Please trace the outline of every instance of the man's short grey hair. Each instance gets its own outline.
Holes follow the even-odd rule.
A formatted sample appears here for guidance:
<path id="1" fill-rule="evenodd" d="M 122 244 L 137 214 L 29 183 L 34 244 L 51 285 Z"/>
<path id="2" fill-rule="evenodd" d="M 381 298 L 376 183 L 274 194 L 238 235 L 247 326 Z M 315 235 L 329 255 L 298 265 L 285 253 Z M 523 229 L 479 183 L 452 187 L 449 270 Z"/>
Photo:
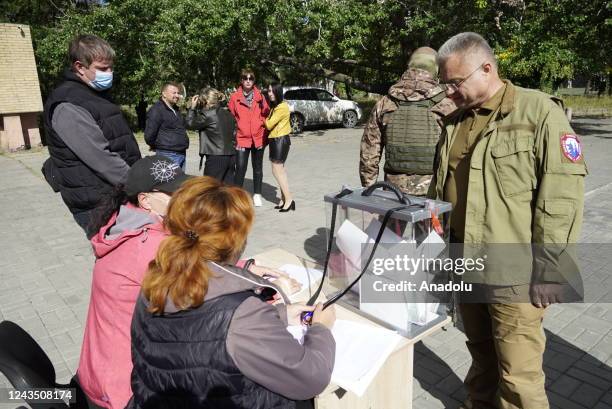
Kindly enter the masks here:
<path id="1" fill-rule="evenodd" d="M 481 54 L 497 67 L 496 59 L 492 49 L 486 40 L 479 34 L 472 32 L 464 32 L 456 35 L 447 40 L 439 49 L 437 58 L 438 64 L 443 64 L 452 54 L 459 54 L 463 56 L 474 53 L 478 53 Z"/>

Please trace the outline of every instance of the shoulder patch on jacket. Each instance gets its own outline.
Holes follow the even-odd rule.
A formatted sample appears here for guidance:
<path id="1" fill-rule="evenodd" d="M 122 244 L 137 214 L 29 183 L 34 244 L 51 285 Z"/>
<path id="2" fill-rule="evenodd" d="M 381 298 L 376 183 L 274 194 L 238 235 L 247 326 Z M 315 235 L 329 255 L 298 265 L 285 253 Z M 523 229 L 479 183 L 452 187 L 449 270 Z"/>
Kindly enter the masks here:
<path id="1" fill-rule="evenodd" d="M 560 135 L 560 146 L 563 157 L 562 156 L 562 161 L 566 163 L 577 163 L 583 159 L 582 146 L 579 139 L 576 134 L 562 132 Z"/>

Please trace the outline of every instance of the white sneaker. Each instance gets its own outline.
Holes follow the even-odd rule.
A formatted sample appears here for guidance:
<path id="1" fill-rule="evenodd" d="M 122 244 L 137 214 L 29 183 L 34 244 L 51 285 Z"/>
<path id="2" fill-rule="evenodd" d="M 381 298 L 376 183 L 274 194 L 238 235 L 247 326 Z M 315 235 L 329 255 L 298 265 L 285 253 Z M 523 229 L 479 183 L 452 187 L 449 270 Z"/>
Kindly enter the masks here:
<path id="1" fill-rule="evenodd" d="M 254 194 L 253 197 L 254 206 L 257 207 L 261 207 L 262 205 L 262 196 L 259 194 Z"/>

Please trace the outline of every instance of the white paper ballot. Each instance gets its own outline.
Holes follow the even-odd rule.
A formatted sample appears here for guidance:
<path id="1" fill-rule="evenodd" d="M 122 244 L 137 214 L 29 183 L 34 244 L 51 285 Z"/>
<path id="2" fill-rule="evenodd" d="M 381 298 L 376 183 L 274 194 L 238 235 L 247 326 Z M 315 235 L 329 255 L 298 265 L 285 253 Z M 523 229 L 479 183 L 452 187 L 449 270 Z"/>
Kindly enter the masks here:
<path id="1" fill-rule="evenodd" d="M 393 331 L 386 329 L 358 323 L 346 320 L 336 320 L 332 332 L 336 344 L 335 359 L 331 382 L 357 395 L 362 396 L 390 355 L 396 348 L 402 337 Z M 307 332 L 307 327 L 300 325 L 288 326 L 287 330 L 298 343 L 303 344 L 304 337 Z"/>
<path id="2" fill-rule="evenodd" d="M 310 289 L 316 289 L 323 274 L 321 270 L 316 269 L 312 268 L 307 268 L 301 265 L 285 264 L 278 269 L 286 273 L 296 280 L 301 284 L 301 288 L 300 292 Z"/>
<path id="3" fill-rule="evenodd" d="M 307 330 L 307 327 L 303 325 L 291 325 L 286 327 L 287 330 L 292 336 L 299 344 L 303 344 L 303 339 L 305 334 Z"/>
<path id="4" fill-rule="evenodd" d="M 386 226 L 381 237 L 380 243 L 391 244 L 407 243 L 407 241 L 397 234 L 390 229 L 390 225 Z M 370 223 L 364 232 L 368 235 L 368 243 L 375 243 L 375 240 L 382 225 L 378 219 L 373 218 Z"/>
<path id="5" fill-rule="evenodd" d="M 433 230 L 432 230 L 418 248 L 417 250 L 417 254 L 421 255 L 425 258 L 435 258 L 446 248 L 446 244 L 443 238 Z"/>
<path id="6" fill-rule="evenodd" d="M 390 330 L 345 320 L 337 320 L 334 325 L 332 333 L 336 342 L 336 350 L 334 367 L 331 379 L 333 383 L 360 396 L 362 396 L 385 362 L 401 340 L 401 336 Z"/>
<path id="7" fill-rule="evenodd" d="M 361 259 L 362 245 L 368 241 L 368 235 L 358 227 L 347 219 L 341 225 L 336 235 L 336 244 L 340 251 L 350 260 L 353 265 L 357 266 L 361 266 Z"/>

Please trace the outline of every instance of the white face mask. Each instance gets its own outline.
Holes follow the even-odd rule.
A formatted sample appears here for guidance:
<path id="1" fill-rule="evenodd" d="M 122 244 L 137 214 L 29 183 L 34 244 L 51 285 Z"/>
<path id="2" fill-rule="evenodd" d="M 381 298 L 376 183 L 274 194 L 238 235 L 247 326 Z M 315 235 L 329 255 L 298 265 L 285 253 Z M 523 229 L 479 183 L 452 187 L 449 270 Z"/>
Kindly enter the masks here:
<path id="1" fill-rule="evenodd" d="M 97 70 L 95 72 L 95 76 L 94 80 L 89 82 L 89 86 L 96 90 L 101 91 L 109 89 L 112 87 L 113 77 L 113 72 L 105 72 Z"/>

